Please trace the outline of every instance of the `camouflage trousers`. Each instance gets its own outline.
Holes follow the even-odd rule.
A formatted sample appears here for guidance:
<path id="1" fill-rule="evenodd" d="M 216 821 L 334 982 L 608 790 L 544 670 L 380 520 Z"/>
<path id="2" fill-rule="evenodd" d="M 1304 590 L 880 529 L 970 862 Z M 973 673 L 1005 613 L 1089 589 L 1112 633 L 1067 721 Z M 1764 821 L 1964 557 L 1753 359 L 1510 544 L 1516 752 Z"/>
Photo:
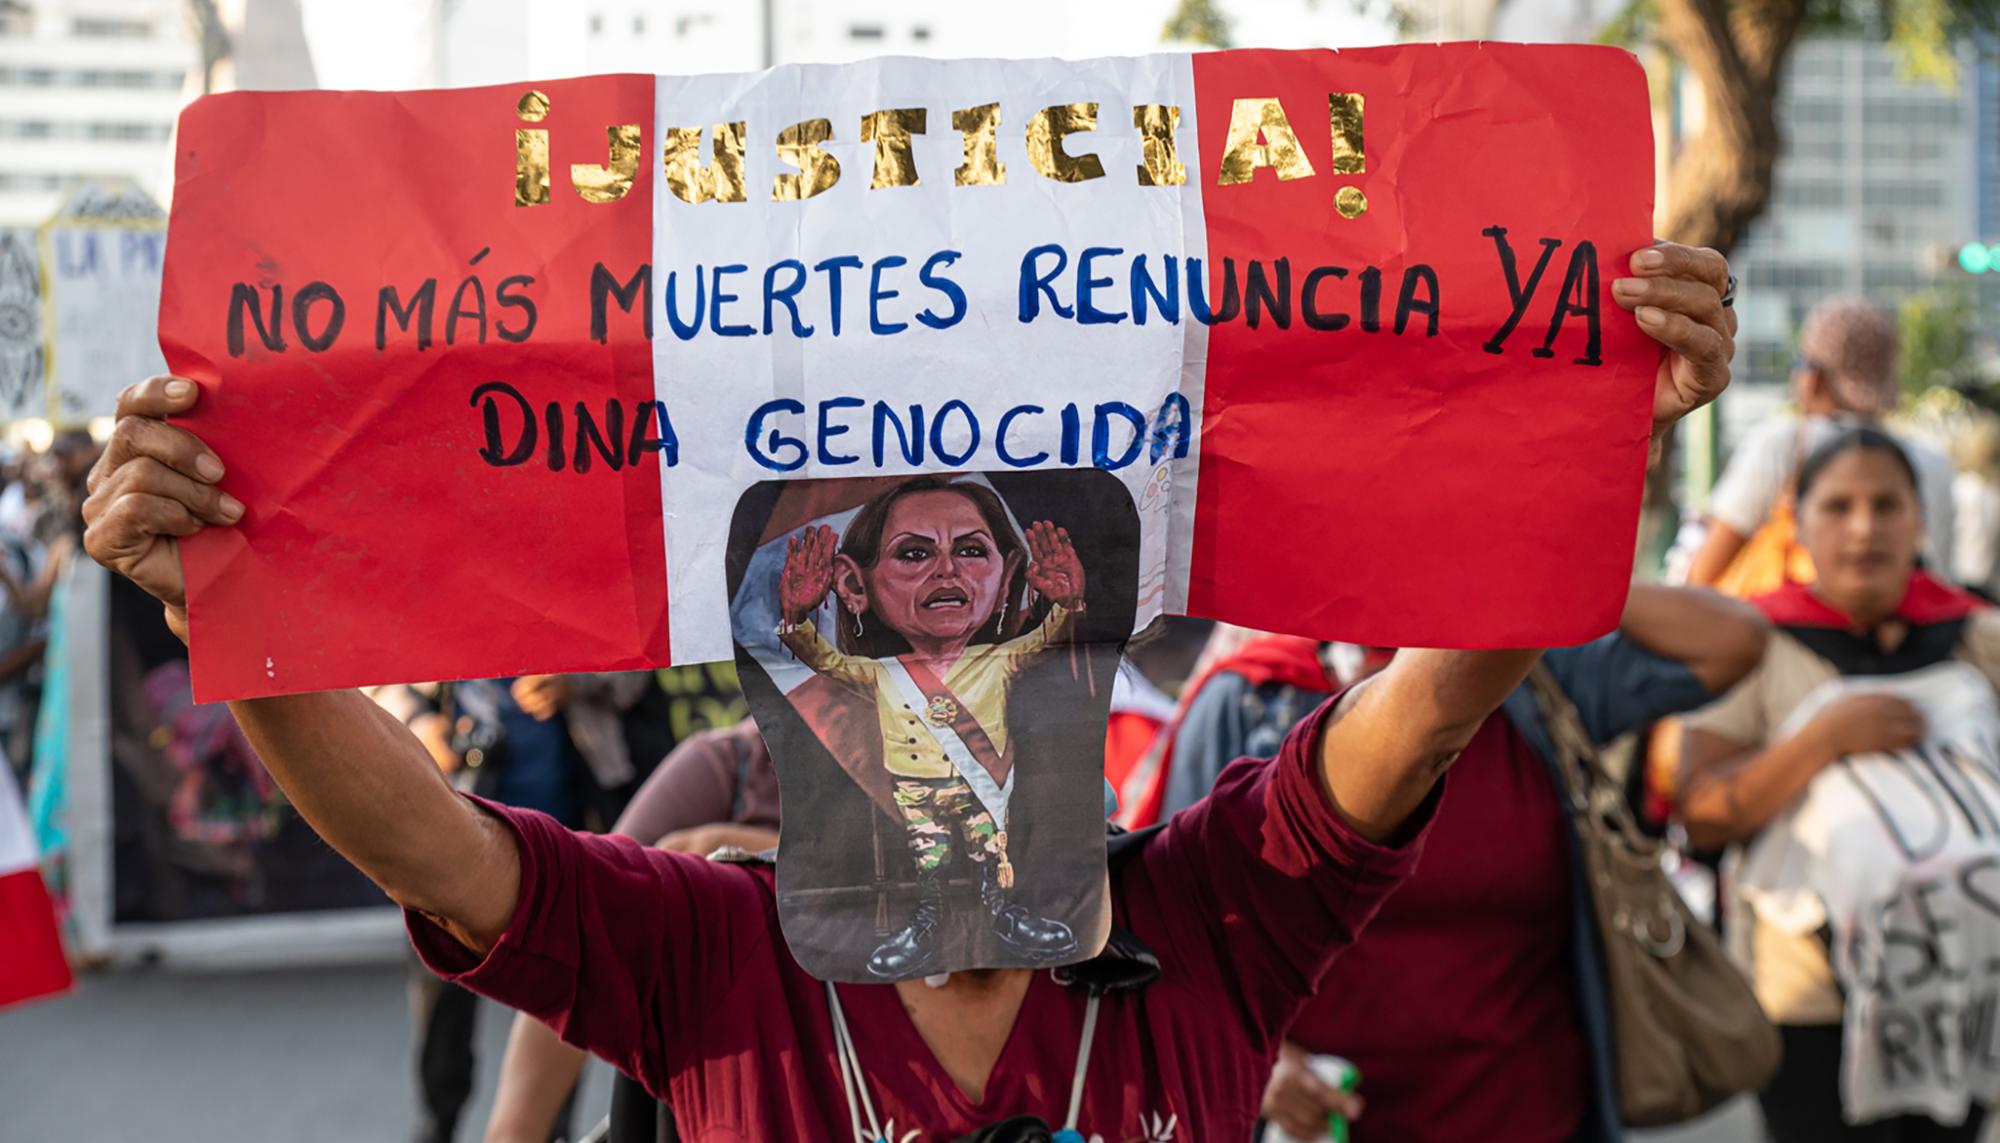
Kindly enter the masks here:
<path id="1" fill-rule="evenodd" d="M 950 861 L 954 832 L 962 837 L 967 858 L 982 866 L 991 859 L 1006 864 L 1005 835 L 962 777 L 954 776 L 938 779 L 897 779 L 893 797 L 903 816 L 917 870 L 923 874 L 935 873 Z"/>

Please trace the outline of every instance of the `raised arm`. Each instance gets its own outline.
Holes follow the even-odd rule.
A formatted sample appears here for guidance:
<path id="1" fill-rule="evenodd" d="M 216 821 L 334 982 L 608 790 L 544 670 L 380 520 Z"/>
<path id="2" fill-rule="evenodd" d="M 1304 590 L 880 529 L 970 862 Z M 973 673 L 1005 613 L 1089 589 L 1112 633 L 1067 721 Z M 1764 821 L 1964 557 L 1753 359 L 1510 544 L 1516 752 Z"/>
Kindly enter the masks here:
<path id="1" fill-rule="evenodd" d="M 703 731 L 680 743 L 659 763 L 612 826 L 613 833 L 665 846 L 670 838 L 691 839 L 716 824 L 749 830 L 749 826 L 728 826 L 729 819 L 745 801 L 740 785 L 739 749 L 756 751 L 751 768 L 770 767 L 761 744 L 738 743 L 739 728 Z M 587 1054 L 563 1042 L 548 1026 L 524 1013 L 517 1014 L 509 1037 L 485 1137 L 486 1143 L 546 1143 L 563 1104 L 575 1086 L 587 1060 Z M 767 845 L 777 844 L 774 832 Z M 731 841 L 755 841 L 744 836 Z"/>
<path id="2" fill-rule="evenodd" d="M 1336 808 L 1356 831 L 1373 841 L 1393 840 L 1476 730 L 1525 675 L 1541 652 L 1534 650 L 1476 651 L 1405 650 L 1375 679 L 1349 692 L 1322 736 L 1319 759 L 1325 787 Z M 1733 311 L 1721 303 L 1730 278 L 1726 261 L 1714 251 L 1661 243 L 1633 254 L 1630 276 L 1613 283 L 1613 296 L 1664 349 L 1655 380 L 1653 436 L 1656 454 L 1663 432 L 1685 414 L 1717 397 L 1728 384 L 1736 323 Z"/>
<path id="3" fill-rule="evenodd" d="M 359 692 L 347 691 L 236 702 L 231 708 L 258 756 L 310 826 L 397 902 L 435 919 L 470 949 L 482 952 L 498 938 L 514 911 L 520 878 L 519 857 L 507 828 L 455 794 L 415 735 Z M 165 419 L 194 407 L 198 389 L 181 378 L 155 377 L 121 393 L 112 439 L 89 477 L 85 546 L 94 559 L 132 580 L 164 603 L 170 628 L 186 639 L 185 587 L 177 541 L 207 526 L 234 524 L 244 515 L 244 506 L 219 488 L 223 464 L 197 437 Z"/>
<path id="4" fill-rule="evenodd" d="M 1751 433 L 1734 451 L 1710 495 L 1705 517 L 1707 530 L 1689 565 L 1688 582 L 1695 586 L 1711 586 L 1721 578 L 1785 496 L 1797 464 L 1803 459 L 1798 428 L 1775 422 Z"/>
<path id="5" fill-rule="evenodd" d="M 1379 674 L 1350 690 L 1322 735 L 1319 757 L 1322 778 L 1334 807 L 1357 833 L 1380 844 L 1396 842 L 1403 826 L 1488 716 L 1523 678 L 1539 656 L 1540 650 L 1456 651 L 1405 649 Z"/>
<path id="6" fill-rule="evenodd" d="M 1674 588 L 1648 584 L 1634 584 L 1621 619 L 1620 630 L 1627 638 L 1657 655 L 1677 661 L 1689 669 L 1703 688 L 1714 694 L 1725 691 L 1745 676 L 1762 659 L 1770 627 L 1755 607 L 1706 589 Z"/>
<path id="7" fill-rule="evenodd" d="M 1720 520 L 1711 519 L 1701 544 L 1690 561 L 1687 580 L 1693 586 L 1709 586 L 1718 581 L 1747 543 L 1748 537 Z"/>
<path id="8" fill-rule="evenodd" d="M 471 950 L 482 953 L 501 935 L 515 911 L 520 877 L 517 847 L 506 826 L 457 794 L 414 733 L 356 690 L 232 702 L 231 709 L 256 753 L 305 821 L 328 843 L 400 905 L 427 916 Z"/>
<path id="9" fill-rule="evenodd" d="M 812 621 L 808 619 L 785 626 L 778 635 L 780 642 L 803 664 L 814 671 L 853 685 L 868 686 L 875 682 L 877 669 L 873 660 L 863 656 L 853 656 L 842 653 L 821 635 Z"/>

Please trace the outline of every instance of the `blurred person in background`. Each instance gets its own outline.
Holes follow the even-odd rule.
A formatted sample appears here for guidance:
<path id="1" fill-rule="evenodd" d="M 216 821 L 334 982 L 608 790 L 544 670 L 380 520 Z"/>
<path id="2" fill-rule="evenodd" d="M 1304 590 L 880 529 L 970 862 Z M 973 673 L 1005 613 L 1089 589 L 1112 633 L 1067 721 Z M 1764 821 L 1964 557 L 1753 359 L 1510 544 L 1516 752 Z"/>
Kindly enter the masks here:
<path id="1" fill-rule="evenodd" d="M 701 731 L 674 748 L 645 782 L 611 831 L 667 850 L 704 856 L 727 847 L 758 853 L 778 846 L 779 792 L 776 770 L 755 721 L 747 719 L 732 727 Z M 524 1014 L 516 1014 L 486 1135 L 486 1143 L 542 1143 L 559 1129 L 588 1055 L 566 1044 L 546 1025 Z"/>
<path id="2" fill-rule="evenodd" d="M 569 828 L 602 827 L 616 818 L 660 755 L 650 753 L 666 736 L 665 697 L 652 671 L 534 676 L 447 684 L 372 688 L 371 698 L 409 725 L 442 771 L 466 792 L 546 814 Z M 442 981 L 413 961 L 410 979 L 411 1011 L 415 1022 L 419 1110 L 418 1143 L 450 1143 L 471 1095 L 476 1064 L 473 1047 L 478 1001 L 472 993 Z M 570 1139 L 566 1105 L 542 1140 Z"/>
<path id="3" fill-rule="evenodd" d="M 57 435 L 47 452 L 8 464 L 17 477 L 0 496 L 0 746 L 22 777 L 33 763 L 32 750 L 51 602 L 58 582 L 79 543 L 83 526 L 80 508 L 89 469 L 100 451 L 88 432 L 70 429 Z"/>
<path id="4" fill-rule="evenodd" d="M 45 543 L 53 544 L 58 537 L 68 535 L 73 541 L 80 540 L 84 526 L 80 508 L 87 493 L 86 480 L 100 453 L 100 448 L 88 432 L 81 429 L 69 429 L 58 433 L 33 470 L 42 487 L 35 533 Z"/>
<path id="5" fill-rule="evenodd" d="M 1130 657 L 1121 659 L 1114 681 L 1107 722 L 1104 762 L 1105 779 L 1112 790 L 1120 790 L 1172 719 L 1176 704 Z"/>
<path id="6" fill-rule="evenodd" d="M 1107 776 L 1119 801 L 1115 822 L 1124 829 L 1144 829 L 1202 796 L 1213 783 L 1214 771 L 1205 771 L 1202 777 L 1177 777 L 1173 767 L 1177 735 L 1194 698 L 1221 675 L 1247 672 L 1262 681 L 1261 672 L 1280 666 L 1294 646 L 1303 648 L 1305 678 L 1316 681 L 1323 698 L 1335 688 L 1324 679 L 1317 658 L 1318 642 L 1289 636 L 1275 636 L 1236 624 L 1207 624 L 1206 633 L 1193 654 L 1178 657 L 1175 664 L 1182 666 L 1177 699 L 1138 756 L 1113 758 L 1111 735 L 1107 734 Z M 1168 788 L 1177 781 L 1181 784 L 1177 794 Z M 1119 705 L 1114 691 L 1114 719 Z M 1301 682 L 1303 689 L 1312 689 L 1311 683 Z"/>
<path id="7" fill-rule="evenodd" d="M 1990 602 L 2000 600 L 2000 416 L 1983 411 L 1954 438 L 1952 452 L 1959 471 L 1952 485 L 1955 517 L 1952 578 Z"/>
<path id="8" fill-rule="evenodd" d="M 17 780 L 23 781 L 33 761 L 32 746 L 39 693 L 40 673 L 48 637 L 47 615 L 56 580 L 75 545 L 67 536 L 46 552 L 26 538 L 0 530 L 0 627 L 0 748 L 15 767 Z"/>
<path id="9" fill-rule="evenodd" d="M 0 532 L 27 535 L 32 532 L 35 513 L 30 504 L 30 465 L 36 454 L 0 441 Z"/>
<path id="10" fill-rule="evenodd" d="M 1286 732 L 1328 695 L 1384 667 L 1394 652 L 1380 648 L 1362 649 L 1290 636 L 1258 633 L 1224 648 L 1189 685 L 1187 702 L 1162 737 L 1166 763 L 1165 792 L 1159 816 L 1163 819 L 1193 804 L 1211 788 L 1221 769 L 1238 756 L 1264 757 L 1274 753 Z M 1348 673 L 1342 675 L 1341 656 L 1351 650 L 1362 654 L 1349 656 Z M 1237 751 L 1219 760 L 1218 751 Z"/>
<path id="11" fill-rule="evenodd" d="M 1590 896 L 1583 890 L 1562 772 L 1536 702 L 1524 684 L 1476 731 L 1454 766 L 1451 795 L 1439 809 L 1423 860 L 1291 1027 L 1266 1091 L 1264 1116 L 1299 1139 L 1323 1138 L 1328 1115 L 1362 1116 L 1358 1137 L 1408 1143 L 1448 1143 L 1484 1137 L 1499 1123 L 1510 1143 L 1622 1140 L 1613 1086 L 1609 1009 Z M 1600 745 L 1668 713 L 1697 708 L 1742 678 L 1762 655 L 1766 627 L 1752 608 L 1708 591 L 1634 584 L 1617 632 L 1579 647 L 1548 650 L 1543 659 Z M 1332 691 L 1385 668 L 1392 651 L 1265 635 L 1238 645 L 1201 679 L 1172 740 L 1166 815 L 1182 810 L 1219 771 L 1218 759 L 1266 754 Z M 1366 1104 L 1322 1081 L 1305 1062 L 1314 1054 L 1338 1055 L 1357 1065 Z M 1494 861 L 1494 837 L 1509 837 L 1506 861 Z"/>
<path id="12" fill-rule="evenodd" d="M 1689 563 L 1687 581 L 1746 598 L 1774 589 L 1787 579 L 1810 580 L 1812 566 L 1797 542 L 1792 486 L 1804 457 L 1847 427 L 1878 424 L 1895 407 L 1900 393 L 1896 375 L 1899 333 L 1894 314 L 1861 297 L 1842 296 L 1823 301 L 1807 315 L 1799 339 L 1799 357 L 1791 374 L 1800 414 L 1778 416 L 1752 430 L 1736 448 L 1711 494 L 1705 535 Z M 1920 442 L 1903 440 L 1916 472 L 1924 524 L 1926 564 L 1943 575 L 1952 575 L 1954 533 L 1953 465 L 1941 452 Z"/>
<path id="13" fill-rule="evenodd" d="M 1970 674 L 1975 695 L 2000 683 L 2000 616 L 1918 566 L 1926 520 L 1919 506 L 1920 470 L 1891 436 L 1860 427 L 1838 434 L 1812 452 L 1798 472 L 1799 535 L 1819 572 L 1813 585 L 1791 583 L 1755 602 L 1778 625 L 1762 663 L 1719 703 L 1686 717 L 1678 810 L 1691 843 L 1700 848 L 1739 847 L 1726 880 L 1728 940 L 1784 1042 L 1783 1064 L 1759 1099 L 1774 1143 L 1965 1141 L 1976 1140 L 1991 1092 L 1940 1089 L 1940 1098 L 1967 1110 L 1962 1124 L 1940 1123 L 1922 1114 L 1898 1114 L 1850 1125 L 1843 1117 L 1846 998 L 1828 950 L 1838 903 L 1820 901 L 1815 885 L 1823 871 L 1862 872 L 1873 925 L 1910 925 L 1881 939 L 1910 951 L 1897 959 L 1896 988 L 1910 989 L 1949 955 L 1935 937 L 1954 930 L 1995 936 L 1964 898 L 1920 890 L 1917 922 L 1880 906 L 1906 884 L 1957 884 L 1964 852 L 1947 864 L 1937 852 L 1915 859 L 1876 817 L 1895 790 L 1874 790 L 1842 762 L 1850 756 L 1904 750 L 1927 739 L 1926 715 L 1908 698 L 1890 691 L 1915 673 L 1941 668 Z M 1961 984 L 1947 991 L 1958 999 L 1933 1013 L 1940 1024 L 1991 1028 L 1976 989 Z M 1934 792 L 1919 832 L 1941 852 L 1952 833 L 1945 797 Z M 1977 789 L 1947 784 L 1936 764 L 1909 756 L 1901 775 L 1930 766 L 1963 812 L 1985 800 Z M 2000 863 L 2000 840 L 1975 820 L 1969 852 Z M 1933 727 L 1950 738 L 1990 738 L 1993 726 Z M 1957 1083 L 1966 1079 L 1983 1039 L 1966 1045 Z M 1847 800 L 1813 798 L 1825 780 Z"/>

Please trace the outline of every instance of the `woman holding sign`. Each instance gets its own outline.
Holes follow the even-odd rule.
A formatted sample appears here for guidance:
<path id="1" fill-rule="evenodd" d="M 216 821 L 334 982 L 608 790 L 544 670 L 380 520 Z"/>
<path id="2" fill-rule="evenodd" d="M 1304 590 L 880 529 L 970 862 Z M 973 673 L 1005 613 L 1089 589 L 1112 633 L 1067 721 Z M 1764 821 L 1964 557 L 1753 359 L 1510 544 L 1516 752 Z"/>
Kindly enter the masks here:
<path id="1" fill-rule="evenodd" d="M 2000 1087 L 2000 1031 L 1993 998 L 2000 981 L 2000 740 L 2000 616 L 1916 565 L 1924 531 L 1916 473 L 1905 450 L 1880 430 L 1858 427 L 1827 442 L 1805 459 L 1798 477 L 1799 534 L 1819 574 L 1815 585 L 1791 583 L 1756 601 L 1778 628 L 1761 665 L 1721 702 L 1687 719 L 1680 814 L 1697 846 L 1731 845 L 1729 934 L 1766 1011 L 1784 1032 L 1784 1067 L 1762 1097 L 1766 1120 L 1777 1143 L 1832 1140 L 1972 1140 Z"/>
<path id="2" fill-rule="evenodd" d="M 1305 720 L 1273 759 L 1238 761 L 1203 800 L 1112 862 L 1108 896 L 1121 936 L 1099 957 L 1056 974 L 1018 969 L 958 973 L 941 983 L 828 985 L 800 969 L 777 922 L 773 870 L 645 849 L 629 839 L 573 834 L 540 815 L 466 799 L 454 792 L 408 729 L 355 691 L 236 701 L 231 709 L 274 778 L 314 829 L 407 909 L 413 942 L 440 974 L 552 1024 L 568 1041 L 601 1055 L 669 1102 L 685 1139 L 956 1139 L 1004 1124 L 1015 1139 L 1059 1126 L 1061 1139 L 1229 1139 L 1249 1136 L 1282 1034 L 1417 860 L 1443 775 L 1476 730 L 1539 658 L 1536 650 L 1415 650 Z M 170 420 L 200 399 L 194 382 L 162 376 L 128 389 L 85 510 L 90 554 L 162 599 L 174 630 L 186 632 L 186 593 L 175 538 L 240 522 L 249 508 L 222 492 L 223 459 Z M 1659 244 L 1633 255 L 1638 287 L 1615 295 L 1662 346 L 1652 409 L 1656 431 L 1717 396 L 1728 382 L 1734 324 L 1722 301 L 1728 266 L 1717 253 Z"/>

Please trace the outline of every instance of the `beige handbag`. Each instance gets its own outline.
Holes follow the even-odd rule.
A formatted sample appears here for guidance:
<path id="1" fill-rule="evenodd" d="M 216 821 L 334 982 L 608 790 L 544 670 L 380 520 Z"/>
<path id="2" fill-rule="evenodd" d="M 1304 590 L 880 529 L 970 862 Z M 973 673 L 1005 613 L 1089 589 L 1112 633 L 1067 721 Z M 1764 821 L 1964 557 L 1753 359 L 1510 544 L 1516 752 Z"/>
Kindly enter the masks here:
<path id="1" fill-rule="evenodd" d="M 1538 664 L 1528 680 L 1557 754 L 1580 841 L 1580 856 L 1593 899 L 1609 1006 L 1619 1112 L 1626 1125 L 1645 1127 L 1685 1122 L 1739 1093 L 1761 1089 L 1777 1071 L 1781 1055 L 1779 1035 L 1762 1011 L 1748 983 L 1708 927 L 1692 915 L 1662 868 L 1663 845 L 1640 833 L 1618 783 L 1606 773 L 1578 714 L 1545 665 Z"/>

